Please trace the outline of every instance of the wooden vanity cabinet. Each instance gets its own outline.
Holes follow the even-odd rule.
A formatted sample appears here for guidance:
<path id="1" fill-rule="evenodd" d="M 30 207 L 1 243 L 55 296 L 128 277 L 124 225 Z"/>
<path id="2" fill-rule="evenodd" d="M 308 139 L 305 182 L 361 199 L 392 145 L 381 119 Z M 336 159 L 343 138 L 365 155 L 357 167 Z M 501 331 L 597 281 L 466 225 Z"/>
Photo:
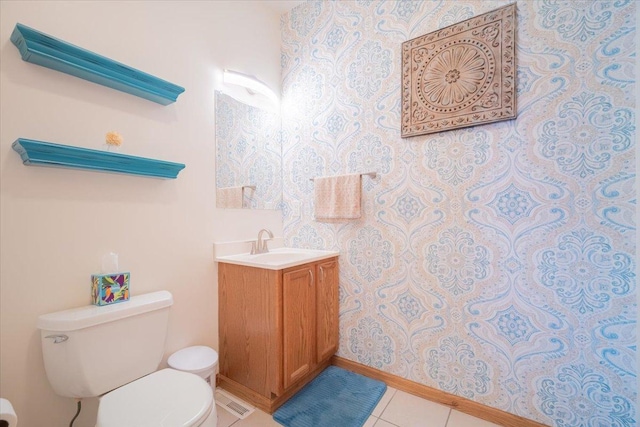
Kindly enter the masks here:
<path id="1" fill-rule="evenodd" d="M 328 259 L 280 270 L 270 270 L 225 263 L 218 263 L 219 293 L 220 371 L 218 379 L 221 386 L 249 401 L 270 414 L 327 366 L 338 345 L 338 258 L 334 257 Z"/>

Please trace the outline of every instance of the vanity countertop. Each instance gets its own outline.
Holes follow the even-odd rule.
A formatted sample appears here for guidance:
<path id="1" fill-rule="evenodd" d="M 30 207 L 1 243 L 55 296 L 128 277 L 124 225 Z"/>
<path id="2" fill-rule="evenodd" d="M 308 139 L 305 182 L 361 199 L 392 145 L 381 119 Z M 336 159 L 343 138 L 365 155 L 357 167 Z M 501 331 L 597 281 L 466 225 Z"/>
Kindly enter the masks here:
<path id="1" fill-rule="evenodd" d="M 260 254 L 251 254 L 247 253 L 216 257 L 215 261 L 220 262 L 273 270 L 279 270 L 334 257 L 339 255 L 338 251 L 317 250 L 281 247 L 283 248 L 273 249 L 268 252 Z"/>

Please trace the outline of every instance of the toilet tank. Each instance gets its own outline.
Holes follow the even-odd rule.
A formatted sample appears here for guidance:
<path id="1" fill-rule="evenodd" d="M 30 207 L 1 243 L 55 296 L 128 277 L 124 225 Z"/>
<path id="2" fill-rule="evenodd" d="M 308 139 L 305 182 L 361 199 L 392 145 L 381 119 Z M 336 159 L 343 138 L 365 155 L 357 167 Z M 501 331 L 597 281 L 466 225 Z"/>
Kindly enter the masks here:
<path id="1" fill-rule="evenodd" d="M 173 301 L 172 296 L 168 291 L 159 291 L 131 297 L 129 301 L 101 307 L 91 305 L 44 315 L 38 318 L 37 326 L 40 330 L 45 368 L 48 379 L 57 395 L 76 398 L 96 397 L 157 370 L 164 352 L 169 313 Z"/>

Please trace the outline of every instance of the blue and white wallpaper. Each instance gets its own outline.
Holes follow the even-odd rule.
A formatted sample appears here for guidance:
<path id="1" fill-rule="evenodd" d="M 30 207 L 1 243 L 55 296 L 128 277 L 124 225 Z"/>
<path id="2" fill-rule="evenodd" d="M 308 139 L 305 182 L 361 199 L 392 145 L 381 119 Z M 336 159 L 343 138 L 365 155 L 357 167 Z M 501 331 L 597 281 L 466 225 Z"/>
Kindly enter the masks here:
<path id="1" fill-rule="evenodd" d="M 635 2 L 630 0 L 517 0 L 517 119 L 407 139 L 400 138 L 401 42 L 497 8 L 508 1 L 398 1 L 358 0 L 354 1 L 308 1 L 283 16 L 283 206 L 285 237 L 289 246 L 340 250 L 340 356 L 468 399 L 556 427 L 616 427 L 636 425 L 637 365 L 635 217 Z M 352 222 L 324 223 L 313 221 L 313 181 L 314 176 L 377 171 L 377 179 L 363 178 L 363 218 Z"/>

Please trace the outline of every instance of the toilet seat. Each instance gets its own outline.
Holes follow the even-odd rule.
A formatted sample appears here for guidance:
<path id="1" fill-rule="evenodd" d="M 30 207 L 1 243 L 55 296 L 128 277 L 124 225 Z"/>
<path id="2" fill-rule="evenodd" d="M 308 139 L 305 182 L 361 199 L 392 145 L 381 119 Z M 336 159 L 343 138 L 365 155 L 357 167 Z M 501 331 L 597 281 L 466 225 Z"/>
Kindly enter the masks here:
<path id="1" fill-rule="evenodd" d="M 101 397 L 99 407 L 96 427 L 186 427 L 197 426 L 205 420 L 211 412 L 214 404 L 212 389 L 204 380 L 196 375 L 171 369 L 163 369 L 132 382 L 110 392 Z"/>

